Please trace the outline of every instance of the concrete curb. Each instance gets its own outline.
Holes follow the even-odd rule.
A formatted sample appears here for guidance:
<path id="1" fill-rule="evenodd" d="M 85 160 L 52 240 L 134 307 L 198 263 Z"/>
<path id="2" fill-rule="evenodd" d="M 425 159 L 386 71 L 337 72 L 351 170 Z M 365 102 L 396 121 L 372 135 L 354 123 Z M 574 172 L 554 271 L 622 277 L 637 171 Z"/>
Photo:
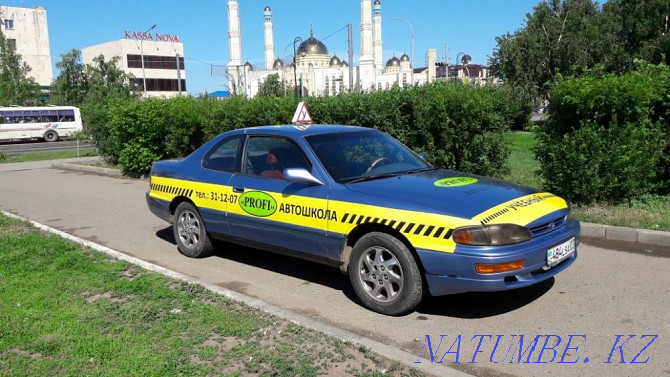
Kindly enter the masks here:
<path id="1" fill-rule="evenodd" d="M 582 222 L 581 233 L 583 237 L 587 237 L 640 244 L 655 246 L 670 246 L 670 232 L 631 228 Z"/>
<path id="2" fill-rule="evenodd" d="M 656 246 L 670 246 L 670 232 L 658 231 L 630 228 L 615 226 L 582 222 L 582 236 L 584 237 L 626 242 Z M 116 169 L 103 168 L 69 163 L 55 163 L 51 166 L 58 169 L 68 170 L 91 173 L 116 177 L 124 177 L 123 173 Z"/>
<path id="3" fill-rule="evenodd" d="M 124 177 L 124 175 L 121 171 L 117 169 L 97 167 L 88 165 L 75 164 L 71 163 L 53 163 L 52 168 L 63 170 L 76 171 L 80 172 L 96 174 L 113 177 Z"/>
<path id="4" fill-rule="evenodd" d="M 380 355 L 426 374 L 438 376 L 457 377 L 467 377 L 472 375 L 450 368 L 444 364 L 433 364 L 426 360 L 420 363 L 415 363 L 419 356 L 369 338 L 361 336 L 335 326 L 324 323 L 303 315 L 287 310 L 252 297 L 211 284 L 181 273 L 159 266 L 87 240 L 75 236 L 6 211 L 0 210 L 3 215 L 14 219 L 30 222 L 34 227 L 61 237 L 106 254 L 112 257 L 180 281 L 199 285 L 214 293 L 219 294 L 234 301 L 242 303 L 277 317 L 353 344 L 363 346 Z"/>

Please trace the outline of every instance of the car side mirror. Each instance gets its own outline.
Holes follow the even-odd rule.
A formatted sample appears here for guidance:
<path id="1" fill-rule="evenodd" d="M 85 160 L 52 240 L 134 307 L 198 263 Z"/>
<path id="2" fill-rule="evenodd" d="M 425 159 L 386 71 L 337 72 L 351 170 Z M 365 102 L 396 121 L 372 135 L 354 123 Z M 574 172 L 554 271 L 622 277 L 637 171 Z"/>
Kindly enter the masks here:
<path id="1" fill-rule="evenodd" d="M 425 152 L 422 152 L 418 153 L 418 156 L 422 158 L 424 161 L 428 161 L 427 158 L 428 158 L 426 153 Z"/>
<path id="2" fill-rule="evenodd" d="M 313 176 L 310 172 L 303 168 L 286 168 L 283 173 L 285 179 L 296 182 L 301 183 L 312 185 L 323 185 L 324 183 L 320 180 Z"/>

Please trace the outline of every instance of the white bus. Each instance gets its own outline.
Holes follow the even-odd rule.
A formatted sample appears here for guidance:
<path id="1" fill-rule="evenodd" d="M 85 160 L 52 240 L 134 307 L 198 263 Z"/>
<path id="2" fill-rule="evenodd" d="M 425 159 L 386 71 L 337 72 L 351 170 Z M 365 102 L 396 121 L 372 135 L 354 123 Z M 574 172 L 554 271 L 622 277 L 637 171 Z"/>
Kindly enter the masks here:
<path id="1" fill-rule="evenodd" d="M 76 132 L 81 131 L 83 128 L 79 109 L 71 106 L 50 106 L 48 107 L 0 107 L 0 141 L 28 139 L 42 139 L 46 141 L 51 142 L 70 137 Z"/>

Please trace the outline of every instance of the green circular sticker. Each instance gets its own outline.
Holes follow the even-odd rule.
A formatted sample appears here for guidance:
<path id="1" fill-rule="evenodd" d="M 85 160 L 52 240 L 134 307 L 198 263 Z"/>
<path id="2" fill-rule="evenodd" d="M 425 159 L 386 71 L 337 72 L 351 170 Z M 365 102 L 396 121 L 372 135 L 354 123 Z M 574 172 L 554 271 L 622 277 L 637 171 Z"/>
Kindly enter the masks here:
<path id="1" fill-rule="evenodd" d="M 445 178 L 435 181 L 434 185 L 438 187 L 455 187 L 469 185 L 476 183 L 478 180 L 477 178 L 469 177 L 448 177 L 450 178 Z"/>

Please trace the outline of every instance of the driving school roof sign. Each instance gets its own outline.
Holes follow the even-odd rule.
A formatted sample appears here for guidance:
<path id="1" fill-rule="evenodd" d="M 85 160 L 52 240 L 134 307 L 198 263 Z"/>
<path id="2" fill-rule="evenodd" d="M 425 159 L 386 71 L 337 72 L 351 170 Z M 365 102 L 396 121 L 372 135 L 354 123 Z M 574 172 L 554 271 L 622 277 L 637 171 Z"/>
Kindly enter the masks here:
<path id="1" fill-rule="evenodd" d="M 307 107 L 304 102 L 300 102 L 297 107 L 292 120 L 292 124 L 303 125 L 308 125 L 312 124 L 312 119 Z"/>
<path id="2" fill-rule="evenodd" d="M 177 35 L 165 34 L 145 32 L 125 31 L 124 36 L 125 39 L 140 40 L 148 40 L 156 42 L 164 42 L 181 43 L 180 37 Z"/>

